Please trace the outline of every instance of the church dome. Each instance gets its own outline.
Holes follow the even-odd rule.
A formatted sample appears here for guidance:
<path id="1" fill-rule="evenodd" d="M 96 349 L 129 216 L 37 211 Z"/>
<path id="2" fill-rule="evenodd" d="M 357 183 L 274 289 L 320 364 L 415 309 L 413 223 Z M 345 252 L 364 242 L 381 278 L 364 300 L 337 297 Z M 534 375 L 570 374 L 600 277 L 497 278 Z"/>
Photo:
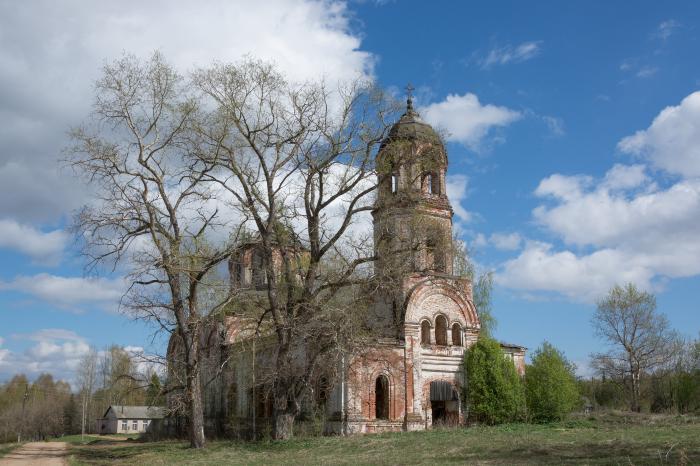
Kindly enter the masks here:
<path id="1" fill-rule="evenodd" d="M 414 110 L 412 100 L 409 96 L 407 100 L 407 106 L 406 111 L 396 123 L 390 129 L 387 137 L 382 145 L 395 141 L 402 140 L 425 142 L 433 143 L 442 145 L 441 139 L 435 130 L 428 124 L 421 119 L 419 114 Z"/>

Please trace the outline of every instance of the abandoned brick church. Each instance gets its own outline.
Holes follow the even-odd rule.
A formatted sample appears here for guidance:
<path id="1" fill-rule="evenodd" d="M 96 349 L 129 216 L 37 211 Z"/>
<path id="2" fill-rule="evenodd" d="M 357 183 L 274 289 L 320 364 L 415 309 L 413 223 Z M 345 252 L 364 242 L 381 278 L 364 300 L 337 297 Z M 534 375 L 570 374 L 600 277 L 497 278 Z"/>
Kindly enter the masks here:
<path id="1" fill-rule="evenodd" d="M 479 312 L 473 304 L 472 285 L 468 279 L 453 275 L 452 248 L 443 246 L 451 241 L 453 211 L 446 192 L 447 153 L 441 140 L 431 126 L 421 120 L 408 98 L 406 111 L 390 130 L 376 157 L 380 180 L 375 208 L 372 213 L 378 260 L 375 264 L 378 276 L 391 276 L 392 256 L 385 251 L 431 230 L 431 241 L 402 269 L 392 289 L 376 300 L 376 326 L 395 326 L 394 332 L 378 332 L 374 342 L 357 355 L 348 356 L 334 381 L 324 380 L 317 397 L 324 410 L 325 433 L 343 434 L 427 429 L 436 424 L 457 424 L 463 422 L 465 407 L 462 398 L 463 375 L 462 362 L 465 350 L 477 340 L 480 330 Z M 205 417 L 210 429 L 215 424 L 240 422 L 248 425 L 257 418 L 261 424 L 272 414 L 270 405 L 251 380 L 251 372 L 255 374 L 255 347 L 251 345 L 252 334 L 239 319 L 231 317 L 227 321 L 219 344 L 230 352 L 229 368 L 224 375 L 205 387 Z M 230 265 L 232 287 L 254 287 L 256 276 L 255 243 L 240 248 Z M 522 375 L 524 368 L 525 348 L 515 345 L 502 344 L 502 348 Z M 379 245 L 378 236 L 388 232 L 392 239 Z"/>

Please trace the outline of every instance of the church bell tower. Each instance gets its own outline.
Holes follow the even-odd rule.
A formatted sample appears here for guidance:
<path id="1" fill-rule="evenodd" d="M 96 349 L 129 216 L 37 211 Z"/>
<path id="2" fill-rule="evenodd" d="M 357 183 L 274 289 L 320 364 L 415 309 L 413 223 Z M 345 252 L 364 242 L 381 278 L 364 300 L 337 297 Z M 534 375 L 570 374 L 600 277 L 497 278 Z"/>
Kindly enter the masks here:
<path id="1" fill-rule="evenodd" d="M 453 211 L 447 197 L 445 179 L 448 161 L 446 151 L 440 137 L 431 126 L 424 122 L 414 108 L 409 85 L 406 111 L 394 125 L 380 147 L 376 160 L 379 177 L 379 188 L 373 215 L 374 237 L 378 260 L 375 265 L 377 274 L 382 277 L 398 279 L 411 275 L 451 275 L 453 266 L 452 239 L 452 221 Z"/>

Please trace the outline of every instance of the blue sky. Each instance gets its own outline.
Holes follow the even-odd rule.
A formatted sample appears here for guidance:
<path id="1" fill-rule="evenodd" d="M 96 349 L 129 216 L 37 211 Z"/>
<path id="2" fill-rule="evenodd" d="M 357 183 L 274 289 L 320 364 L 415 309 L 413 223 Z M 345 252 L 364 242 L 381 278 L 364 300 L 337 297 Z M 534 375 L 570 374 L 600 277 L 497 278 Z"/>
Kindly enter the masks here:
<path id="1" fill-rule="evenodd" d="M 546 339 L 562 349 L 586 373 L 587 355 L 598 348 L 589 323 L 595 299 L 616 282 L 633 281 L 657 294 L 659 308 L 684 335 L 697 338 L 700 328 L 695 293 L 700 287 L 700 98 L 700 30 L 700 4 L 694 2 L 540 2 L 350 2 L 229 2 L 221 0 L 195 6 L 185 2 L 126 2 L 121 6 L 70 1 L 0 2 L 0 181 L 0 381 L 19 371 L 35 376 L 44 369 L 68 377 L 89 345 L 100 347 L 113 343 L 159 352 L 163 341 L 152 339 L 152 329 L 116 312 L 123 283 L 115 276 L 86 277 L 66 226 L 72 212 L 89 198 L 89 192 L 57 164 L 67 129 L 88 115 L 93 84 L 102 63 L 128 51 L 142 56 L 157 48 L 183 72 L 219 60 L 234 60 L 247 53 L 274 61 L 295 80 L 323 76 L 332 81 L 366 74 L 398 94 L 409 81 L 416 87 L 416 102 L 423 117 L 448 133 L 450 164 L 448 178 L 457 228 L 480 266 L 495 272 L 497 280 L 494 301 L 498 338 L 534 348 Z"/>

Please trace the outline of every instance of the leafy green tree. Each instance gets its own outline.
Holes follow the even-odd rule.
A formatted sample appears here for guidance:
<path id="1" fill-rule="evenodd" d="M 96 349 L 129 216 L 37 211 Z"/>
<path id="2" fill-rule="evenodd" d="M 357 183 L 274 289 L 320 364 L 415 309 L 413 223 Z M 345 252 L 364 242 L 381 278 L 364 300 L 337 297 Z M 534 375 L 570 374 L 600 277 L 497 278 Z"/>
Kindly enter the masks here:
<path id="1" fill-rule="evenodd" d="M 546 341 L 533 353 L 532 364 L 526 367 L 525 382 L 525 391 L 529 416 L 533 421 L 542 422 L 561 420 L 576 407 L 580 400 L 580 397 L 574 373 L 574 367 L 565 357 L 562 353 Z"/>
<path id="2" fill-rule="evenodd" d="M 482 335 L 477 342 L 467 351 L 464 362 L 466 383 L 465 396 L 468 403 L 469 417 L 475 421 L 492 424 L 521 420 L 525 417 L 526 404 L 523 384 L 512 361 L 505 355 L 497 341 Z"/>
<path id="3" fill-rule="evenodd" d="M 154 371 L 151 375 L 148 386 L 146 390 L 146 401 L 147 405 L 152 406 L 160 406 L 165 404 L 165 401 L 162 389 L 162 384 L 157 374 Z"/>

